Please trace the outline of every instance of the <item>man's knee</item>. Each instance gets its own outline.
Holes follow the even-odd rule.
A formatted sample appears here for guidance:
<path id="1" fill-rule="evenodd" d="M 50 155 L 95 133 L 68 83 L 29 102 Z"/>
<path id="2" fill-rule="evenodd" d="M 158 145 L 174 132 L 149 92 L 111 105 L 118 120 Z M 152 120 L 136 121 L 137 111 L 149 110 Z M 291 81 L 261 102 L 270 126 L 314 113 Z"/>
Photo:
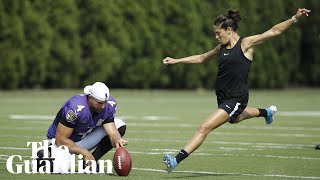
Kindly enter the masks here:
<path id="1" fill-rule="evenodd" d="M 111 145 L 111 144 L 110 140 L 108 136 L 105 136 L 104 139 L 103 137 L 99 143 L 100 144 L 104 144 L 104 145 L 108 144 Z M 118 131 L 122 138 L 123 135 L 124 137 L 124 135 L 126 131 L 126 125 L 124 125 L 120 127 L 119 126 Z"/>
<path id="2" fill-rule="evenodd" d="M 119 126 L 118 130 L 121 136 L 122 137 L 123 137 L 126 131 L 126 125 L 124 125 L 120 127 Z"/>

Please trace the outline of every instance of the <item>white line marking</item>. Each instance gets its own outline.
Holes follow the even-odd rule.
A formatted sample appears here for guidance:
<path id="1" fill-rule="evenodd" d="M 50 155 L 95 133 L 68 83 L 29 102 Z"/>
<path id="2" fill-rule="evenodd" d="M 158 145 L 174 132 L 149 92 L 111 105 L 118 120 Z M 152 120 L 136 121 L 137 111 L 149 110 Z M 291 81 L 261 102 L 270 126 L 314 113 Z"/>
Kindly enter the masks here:
<path id="1" fill-rule="evenodd" d="M 219 128 L 220 129 L 245 129 L 264 130 L 283 130 L 302 131 L 320 131 L 320 128 L 316 127 L 317 128 L 294 127 L 290 127 L 272 126 L 266 126 L 263 124 L 260 126 L 254 126 L 236 125 L 226 125 Z M 200 125 L 196 124 L 187 124 L 183 123 L 179 124 L 169 123 L 171 124 L 152 123 L 125 123 L 129 126 L 144 127 L 158 127 L 181 128 L 196 128 Z"/>
<path id="2" fill-rule="evenodd" d="M 289 156 L 281 156 L 269 155 L 249 154 L 235 154 L 225 153 L 221 154 L 217 153 L 211 154 L 213 153 L 204 153 L 197 151 L 192 154 L 194 156 L 210 156 L 219 157 L 224 156 L 243 157 L 257 157 L 266 158 L 285 159 L 294 159 L 309 160 L 313 160 L 320 161 L 320 158 L 313 157 L 309 157 Z M 151 149 L 151 151 L 155 151 L 157 152 L 143 151 L 130 151 L 130 154 L 135 154 L 154 155 L 174 154 L 175 154 L 180 151 L 177 149 Z M 9 147 L 0 147 L 0 149 L 11 150 L 31 150 L 31 148 L 27 148 Z M 10 157 L 7 155 L 0 155 L 0 159 L 2 157 Z M 226 150 L 225 149 L 223 146 L 222 148 L 218 148 Z"/>
<path id="3" fill-rule="evenodd" d="M 55 117 L 56 116 L 42 115 L 9 115 L 9 119 L 20 120 L 53 120 Z"/>
<path id="4" fill-rule="evenodd" d="M 135 120 L 142 120 L 151 121 L 168 120 L 176 120 L 177 118 L 177 117 L 159 116 L 153 116 L 149 115 L 151 116 L 119 116 L 118 118 L 126 120 L 134 119 Z M 56 116 L 44 115 L 9 115 L 9 119 L 18 120 L 53 120 L 55 117 Z"/>
<path id="5" fill-rule="evenodd" d="M 320 134 L 309 134 L 303 133 L 305 134 L 300 134 L 294 133 L 296 134 L 286 133 L 258 133 L 260 134 L 255 133 L 251 133 L 231 132 L 220 132 L 215 131 L 211 132 L 212 135 L 229 136 L 253 136 L 251 135 L 262 137 L 286 137 L 307 138 L 320 138 Z M 12 129 L 13 130 L 32 131 L 37 130 L 42 131 L 46 131 L 47 127 L 40 128 L 42 127 L 28 126 L 19 127 L 17 126 L 13 127 L 7 126 L 1 126 L 0 129 L 8 130 Z M 139 131 L 131 130 L 130 133 L 136 133 L 140 134 L 147 133 L 157 134 L 155 133 L 162 134 L 163 134 L 163 131 L 152 130 L 151 132 L 147 130 L 145 131 Z M 143 126 L 140 125 L 136 127 L 163 127 L 166 125 L 155 124 L 151 125 L 147 124 Z M 170 131 L 165 133 L 168 133 L 166 134 L 188 133 L 187 131 L 179 132 Z M 24 138 L 21 136 L 16 136 L 12 135 L 7 137 L 11 137 Z M 131 123 L 127 123 L 128 126 L 135 126 L 135 125 Z M 181 125 L 182 127 L 183 128 L 189 125 Z M 193 133 L 195 131 L 189 131 Z M 177 125 L 178 126 L 173 126 L 175 127 L 179 126 Z M 172 126 L 167 126 L 170 127 Z"/>
<path id="6" fill-rule="evenodd" d="M 253 136 L 268 137 L 290 137 L 305 138 L 309 138 L 313 137 L 316 138 L 320 138 L 320 135 L 310 134 L 299 134 L 281 133 L 271 133 L 273 134 L 262 133 L 256 134 L 258 133 L 242 133 L 236 132 L 238 133 L 228 132 L 212 132 L 213 135 L 233 136 L 250 136 L 255 135 Z"/>
<path id="7" fill-rule="evenodd" d="M 219 149 L 226 151 L 247 151 L 251 149 L 249 148 L 242 148 L 228 147 L 219 147 Z"/>
<path id="8" fill-rule="evenodd" d="M 273 177 L 288 178 L 292 178 L 309 179 L 320 179 L 320 177 L 316 176 L 294 176 L 286 175 L 268 174 L 251 174 L 231 173 L 224 173 L 214 172 L 196 171 L 174 171 L 171 173 L 184 173 L 197 174 L 214 175 L 223 175 L 246 176 L 263 177 Z M 164 170 L 148 168 L 138 168 L 136 167 L 131 169 L 142 171 L 163 172 L 166 173 L 168 173 Z"/>
<path id="9" fill-rule="evenodd" d="M 274 133 L 270 134 L 268 133 L 258 134 L 254 132 L 250 133 L 236 132 L 222 132 L 214 131 L 210 133 L 210 135 L 214 135 L 231 136 L 253 136 L 251 135 L 257 136 L 261 136 L 263 137 L 270 136 L 293 137 L 302 137 L 311 136 L 311 137 L 315 136 L 318 137 L 317 132 L 314 133 L 316 134 L 295 134 L 285 133 L 287 134 L 281 133 Z M 130 130 L 130 133 L 135 134 L 140 134 L 140 135 L 144 134 L 148 134 L 148 135 L 152 134 L 156 135 L 157 134 L 163 135 L 164 131 L 162 130 L 142 130 L 144 131 L 138 130 Z M 194 133 L 196 131 L 194 130 L 185 130 L 181 131 L 169 131 L 165 132 L 165 134 L 169 135 L 173 135 L 180 134 L 178 135 L 187 134 L 189 135 Z"/>
<path id="10" fill-rule="evenodd" d="M 26 136 L 12 135 L 0 135 L 0 137 L 6 137 L 13 138 L 11 137 L 16 138 L 29 138 L 36 139 L 34 138 L 39 139 L 43 140 L 48 138 L 45 136 Z"/>
<path id="11" fill-rule="evenodd" d="M 224 128 L 236 129 L 239 128 L 244 129 L 248 129 L 265 130 L 284 130 L 301 131 L 320 131 L 320 128 L 318 127 L 307 128 L 305 127 L 292 127 L 276 126 L 263 126 L 265 125 L 259 126 L 249 126 L 249 127 L 246 125 L 238 125 L 232 126 L 234 125 L 230 125 L 228 126 L 224 126 Z"/>
<path id="12" fill-rule="evenodd" d="M 319 117 L 320 115 L 320 111 L 289 111 L 291 112 L 287 111 L 288 112 L 284 111 L 285 112 L 279 111 L 281 112 L 277 112 L 276 115 L 277 117 L 277 115 L 282 116 L 287 116 L 291 117 L 296 116 L 304 116 Z"/>
<path id="13" fill-rule="evenodd" d="M 276 116 L 296 117 L 298 116 L 303 117 L 320 117 L 320 111 L 279 111 L 281 112 L 277 112 Z M 178 119 L 178 117 L 160 116 L 149 115 L 147 116 L 133 116 L 128 115 L 124 116 L 120 116 L 119 118 L 126 119 L 145 120 L 174 120 Z M 53 120 L 55 116 L 49 115 L 9 115 L 9 119 L 17 119 L 30 120 Z"/>
<path id="14" fill-rule="evenodd" d="M 177 120 L 177 117 L 161 116 L 153 116 L 149 115 L 151 116 L 119 116 L 118 118 L 125 120 L 143 120 L 152 121 L 167 120 Z"/>
<path id="15" fill-rule="evenodd" d="M 0 149 L 9 150 L 31 150 L 31 148 L 26 148 L 12 147 L 0 147 Z"/>
<path id="16" fill-rule="evenodd" d="M 45 131 L 47 130 L 47 126 L 46 128 L 34 127 L 35 126 L 31 127 L 23 126 L 24 127 L 20 127 L 14 126 L 16 127 L 5 126 L 1 126 L 0 129 L 8 130 L 12 129 L 13 130 L 24 130 L 29 131 L 29 130 L 33 131 L 35 130 L 39 130 L 40 133 L 41 130 Z"/>
<path id="17" fill-rule="evenodd" d="M 263 126 L 263 124 L 260 126 L 254 126 L 238 125 L 232 126 L 234 125 L 229 125 L 221 127 L 221 128 L 232 129 L 247 129 L 266 130 L 282 130 L 303 131 L 320 131 L 320 127 L 313 127 L 309 128 L 303 127 L 292 127 L 270 126 Z M 181 123 L 175 124 L 169 123 L 171 124 L 153 123 L 126 123 L 131 126 L 148 127 L 183 127 L 181 128 L 191 127 L 193 128 L 198 126 L 198 124 L 191 124 Z M 41 115 L 9 115 L 9 119 L 20 120 L 53 120 L 55 116 Z M 174 120 L 178 119 L 177 117 L 157 116 L 122 116 L 123 119 L 146 120 L 150 121 L 165 120 Z"/>
<path id="18" fill-rule="evenodd" d="M 174 171 L 170 173 L 183 173 L 196 174 L 213 175 L 219 175 L 244 176 L 264 177 L 273 177 L 288 178 L 305 179 L 320 179 L 320 177 L 314 176 L 294 176 L 286 175 L 268 174 L 250 174 L 232 173 L 225 173 L 215 172 L 197 171 Z M 145 168 L 140 168 L 134 167 L 133 170 L 144 171 L 159 172 L 163 173 L 167 173 L 167 171 L 159 169 Z M 5 162 L 0 162 L 0 164 L 3 164 L 7 162 Z"/>
<path id="19" fill-rule="evenodd" d="M 195 152 L 191 155 L 196 156 L 211 156 L 218 157 L 225 156 L 242 157 L 254 157 L 267 158 L 284 159 L 296 159 L 307 160 L 320 161 L 320 158 L 306 157 L 288 156 L 281 156 L 267 155 L 249 154 L 230 154 L 226 153 L 222 154 L 218 154 L 204 153 Z M 174 150 L 175 151 L 152 152 L 146 152 L 130 151 L 130 154 L 138 154 L 153 155 L 157 155 L 172 154 L 180 152 L 178 150 Z"/>
<path id="20" fill-rule="evenodd" d="M 217 144 L 236 145 L 244 145 L 252 147 L 267 148 L 274 148 L 279 149 L 277 148 L 288 149 L 297 149 L 310 148 L 314 148 L 314 146 L 302 144 L 291 144 L 273 143 L 261 143 L 243 142 L 239 142 L 221 141 L 209 141 L 209 140 L 205 142 L 211 144 Z M 166 140 L 162 139 L 151 139 L 133 138 L 128 138 L 129 141 L 134 141 L 143 142 L 141 141 L 150 142 L 171 142 L 176 143 L 178 142 L 185 143 L 188 141 L 186 140 L 167 139 Z"/>

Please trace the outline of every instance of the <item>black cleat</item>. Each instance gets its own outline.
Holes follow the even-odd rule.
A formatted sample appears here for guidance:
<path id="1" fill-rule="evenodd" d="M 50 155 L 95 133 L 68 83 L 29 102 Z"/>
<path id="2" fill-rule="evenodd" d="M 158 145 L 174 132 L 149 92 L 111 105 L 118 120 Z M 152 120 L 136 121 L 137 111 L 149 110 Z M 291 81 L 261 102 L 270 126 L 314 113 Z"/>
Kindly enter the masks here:
<path id="1" fill-rule="evenodd" d="M 316 145 L 315 149 L 318 150 L 320 149 L 320 144 Z"/>

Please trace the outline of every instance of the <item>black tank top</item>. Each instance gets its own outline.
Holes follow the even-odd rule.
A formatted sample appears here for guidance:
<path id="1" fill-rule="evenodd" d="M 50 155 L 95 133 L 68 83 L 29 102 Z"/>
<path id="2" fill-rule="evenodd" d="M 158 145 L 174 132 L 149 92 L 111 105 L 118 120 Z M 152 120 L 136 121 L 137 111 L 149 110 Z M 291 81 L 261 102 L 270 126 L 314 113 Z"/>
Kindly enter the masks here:
<path id="1" fill-rule="evenodd" d="M 217 77 L 216 82 L 216 94 L 219 98 L 226 99 L 242 97 L 248 94 L 248 87 L 247 83 L 249 71 L 250 71 L 251 61 L 247 58 L 244 55 L 241 48 L 241 44 L 242 38 L 240 38 L 236 44 L 232 49 L 227 49 L 225 45 L 221 46 L 219 54 L 219 64 Z"/>

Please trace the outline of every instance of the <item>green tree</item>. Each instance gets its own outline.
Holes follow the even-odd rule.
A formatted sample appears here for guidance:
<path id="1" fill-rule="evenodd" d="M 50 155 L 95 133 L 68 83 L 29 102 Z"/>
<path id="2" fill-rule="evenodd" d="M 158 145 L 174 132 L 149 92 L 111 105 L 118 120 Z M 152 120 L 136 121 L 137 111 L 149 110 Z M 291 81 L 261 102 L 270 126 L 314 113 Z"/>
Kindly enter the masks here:
<path id="1" fill-rule="evenodd" d="M 318 52 L 320 48 L 320 35 L 319 30 L 320 18 L 319 14 L 320 8 L 320 1 L 316 0 L 311 0 L 309 1 L 303 1 L 303 6 L 311 9 L 310 17 L 302 20 L 298 24 L 302 31 L 300 49 L 299 53 L 301 54 L 298 65 L 299 69 L 293 74 L 293 81 L 297 84 L 301 84 L 307 86 L 320 86 L 320 56 Z"/>
<path id="2" fill-rule="evenodd" d="M 21 2 L 17 1 L 6 0 L 2 0 L 0 3 L 0 37 L 1 41 L 0 46 L 0 70 L 1 74 L 0 79 L 0 87 L 6 89 L 15 89 L 19 87 L 21 83 L 26 72 L 25 61 L 23 50 L 24 39 L 23 26 L 23 22 L 20 17 L 22 9 Z"/>
<path id="3" fill-rule="evenodd" d="M 21 83 L 23 87 L 41 87 L 44 82 L 46 75 L 46 67 L 48 60 L 50 56 L 50 51 L 51 32 L 47 20 L 48 9 L 44 1 L 34 1 L 30 0 L 28 1 L 21 1 L 23 4 L 23 9 L 21 15 L 22 21 L 23 19 L 24 43 L 23 51 L 26 64 L 26 74 L 23 78 L 23 80 Z"/>
<path id="4" fill-rule="evenodd" d="M 118 80 L 110 77 L 121 65 L 120 58 L 122 52 L 126 53 L 125 49 L 120 51 L 115 45 L 119 45 L 123 47 L 127 46 L 125 42 L 129 42 L 125 38 L 117 36 L 118 30 L 122 31 L 123 29 L 120 24 L 122 20 L 118 18 L 118 9 L 114 3 L 114 2 L 107 3 L 104 1 L 92 1 L 80 0 L 78 3 L 81 19 L 80 29 L 81 41 L 81 64 L 84 68 L 81 72 L 80 77 L 83 85 L 85 84 L 89 84 L 95 81 L 99 81 L 111 83 Z"/>
<path id="5" fill-rule="evenodd" d="M 120 0 L 107 0 L 103 1 L 87 0 L 52 1 L 48 0 L 39 1 L 31 0 L 1 0 L 0 5 L 0 69 L 3 73 L 0 77 L 0 87 L 7 89 L 42 87 L 47 88 L 70 88 L 79 87 L 97 81 L 106 82 L 110 87 L 127 88 L 172 88 L 176 89 L 187 88 L 214 88 L 217 69 L 217 60 L 195 65 L 183 65 L 163 66 L 161 60 L 167 56 L 178 58 L 203 53 L 212 49 L 218 44 L 213 31 L 213 21 L 218 14 L 226 14 L 228 8 L 239 9 L 242 19 L 239 25 L 238 33 L 243 37 L 263 33 L 274 25 L 292 17 L 298 7 L 305 7 L 312 10 L 311 16 L 300 21 L 281 35 L 257 47 L 249 78 L 249 85 L 253 88 L 283 88 L 293 85 L 319 86 L 320 68 L 320 58 L 317 52 L 319 48 L 318 26 L 320 19 L 315 12 L 319 12 L 320 0 L 302 1 L 291 0 L 283 1 L 271 0 L 267 1 L 247 0 L 220 1 L 204 0 L 200 1 L 190 0 Z"/>
<path id="6" fill-rule="evenodd" d="M 82 70 L 80 55 L 80 45 L 79 30 L 80 14 L 76 4 L 75 0 L 70 0 L 66 1 L 62 0 L 55 1 L 49 1 L 45 4 L 49 7 L 49 11 L 47 17 L 48 23 L 52 31 L 52 36 L 50 44 L 50 56 L 48 60 L 46 68 L 47 72 L 46 76 L 45 85 L 46 87 L 55 88 L 67 88 L 78 87 L 80 83 L 80 74 Z"/>

